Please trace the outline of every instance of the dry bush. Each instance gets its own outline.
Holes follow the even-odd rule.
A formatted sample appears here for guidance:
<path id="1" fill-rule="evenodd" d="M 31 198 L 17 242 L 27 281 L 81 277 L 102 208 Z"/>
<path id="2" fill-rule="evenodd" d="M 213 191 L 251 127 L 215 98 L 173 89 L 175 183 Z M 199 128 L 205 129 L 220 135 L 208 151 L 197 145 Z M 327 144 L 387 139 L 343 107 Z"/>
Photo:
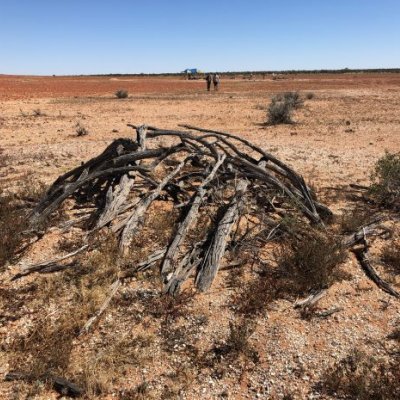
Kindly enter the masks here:
<path id="1" fill-rule="evenodd" d="M 396 274 L 400 274 L 400 242 L 396 241 L 392 241 L 394 242 L 388 244 L 382 249 L 381 254 L 381 258 L 384 263 L 391 271 L 392 272 Z"/>
<path id="2" fill-rule="evenodd" d="M 289 124 L 293 123 L 292 117 L 293 111 L 293 106 L 289 103 L 285 101 L 277 100 L 273 99 L 268 107 L 267 116 L 267 125 Z"/>
<path id="3" fill-rule="evenodd" d="M 120 390 L 118 400 L 147 400 L 154 399 L 156 398 L 152 395 L 147 382 L 143 382 L 136 387 L 132 389 L 124 390 Z"/>
<path id="4" fill-rule="evenodd" d="M 371 210 L 367 208 L 357 208 L 350 210 L 346 210 L 338 219 L 340 231 L 345 234 L 348 233 L 353 233 L 357 231 L 364 226 L 371 222 L 373 216 Z"/>
<path id="5" fill-rule="evenodd" d="M 67 269 L 63 274 L 61 279 L 68 288 L 71 295 L 74 306 L 78 311 L 81 316 L 82 324 L 88 320 L 91 316 L 97 312 L 109 294 L 112 284 L 117 280 L 120 270 L 120 263 L 117 238 L 111 234 L 98 234 L 93 239 L 98 245 L 97 249 L 80 257 L 77 264 L 74 268 Z"/>
<path id="6" fill-rule="evenodd" d="M 12 259 L 25 240 L 29 239 L 30 235 L 24 233 L 28 228 L 28 221 L 27 216 L 30 206 L 35 204 L 43 193 L 45 187 L 34 180 L 29 177 L 21 181 L 17 192 L 12 192 L 4 187 L 0 187 L 0 235 L 1 239 L 0 244 L 0 269 L 6 263 L 12 260 Z"/>
<path id="7" fill-rule="evenodd" d="M 83 126 L 80 122 L 77 122 L 75 126 L 75 128 L 77 136 L 84 136 L 89 134 L 89 132 L 87 128 Z"/>
<path id="8" fill-rule="evenodd" d="M 268 274 L 266 270 L 265 273 L 262 273 L 244 284 L 243 281 L 238 281 L 236 287 L 239 288 L 232 297 L 231 302 L 235 312 L 240 315 L 243 315 L 248 317 L 261 315 L 266 311 L 268 306 L 275 300 L 277 299 L 280 293 L 280 281 L 271 274 Z"/>
<path id="9" fill-rule="evenodd" d="M 312 92 L 308 92 L 306 95 L 306 99 L 309 100 L 313 99 L 315 96 L 316 95 Z"/>
<path id="10" fill-rule="evenodd" d="M 5 263 L 11 261 L 22 242 L 22 232 L 27 229 L 26 217 L 24 211 L 20 208 L 16 207 L 14 203 L 16 199 L 11 195 L 8 195 L 0 197 L 0 234 L 1 238 L 0 245 L 0 268 L 4 266 Z"/>
<path id="11" fill-rule="evenodd" d="M 371 176 L 372 184 L 369 191 L 372 197 L 377 201 L 379 205 L 397 210 L 400 210 L 400 153 L 392 153 L 386 152 L 385 155 L 376 162 L 374 170 Z"/>
<path id="12" fill-rule="evenodd" d="M 346 259 L 346 253 L 340 238 L 320 232 L 314 232 L 310 235 L 306 235 L 297 240 L 292 240 L 284 244 L 275 254 L 278 264 L 283 272 L 293 285 L 293 291 L 301 293 L 314 289 L 319 289 L 328 287 L 338 278 L 337 269 L 338 265 Z"/>
<path id="13" fill-rule="evenodd" d="M 293 111 L 299 108 L 303 105 L 303 100 L 298 92 L 285 92 L 277 94 L 273 97 L 267 111 L 267 125 L 288 124 L 292 124 L 293 122 L 292 117 Z"/>
<path id="14" fill-rule="evenodd" d="M 6 154 L 4 154 L 4 149 L 2 148 L 0 148 L 0 168 L 7 167 L 10 163 L 11 159 L 10 155 Z"/>
<path id="15" fill-rule="evenodd" d="M 396 341 L 400 343 L 400 327 L 396 327 L 387 337 L 388 339 Z"/>
<path id="16" fill-rule="evenodd" d="M 119 338 L 113 336 L 112 341 L 103 344 L 102 349 L 94 349 L 89 353 L 84 355 L 78 360 L 78 364 L 71 366 L 73 379 L 77 382 L 84 388 L 86 396 L 90 398 L 98 398 L 99 395 L 111 392 L 116 382 L 126 376 L 130 369 L 134 367 L 142 367 L 153 359 L 149 350 L 154 341 L 153 336 L 135 336 L 129 334 Z M 123 386 L 123 382 L 119 382 L 119 387 Z"/>
<path id="17" fill-rule="evenodd" d="M 115 96 L 119 99 L 121 99 L 128 98 L 128 94 L 129 95 L 127 90 L 123 89 L 120 89 L 115 92 Z"/>
<path id="18" fill-rule="evenodd" d="M 26 373 L 31 381 L 40 379 L 45 380 L 51 374 L 60 376 L 64 376 L 69 364 L 73 341 L 76 334 L 76 326 L 74 323 L 74 318 L 69 315 L 63 315 L 59 320 L 53 321 L 48 317 L 43 317 L 38 320 L 30 331 L 26 336 L 17 337 L 11 345 L 11 354 L 9 362 L 11 371 Z"/>
<path id="19" fill-rule="evenodd" d="M 227 359 L 233 361 L 241 357 L 251 360 L 256 364 L 259 360 L 259 356 L 256 350 L 250 344 L 249 340 L 255 329 L 255 324 L 253 320 L 245 318 L 246 319 L 240 319 L 234 323 L 232 322 L 229 323 L 229 333 L 225 343 L 218 346 L 214 347 L 213 351 L 218 360 Z"/>
<path id="20" fill-rule="evenodd" d="M 340 398 L 364 400 L 392 400 L 400 397 L 400 370 L 398 367 L 398 360 L 380 361 L 354 349 L 351 354 L 326 371 L 321 382 L 321 388 L 324 393 Z"/>
<path id="21" fill-rule="evenodd" d="M 42 276 L 35 288 L 33 299 L 30 304 L 31 309 L 41 310 L 44 304 L 57 305 L 60 317 L 52 319 L 48 317 L 38 319 L 28 335 L 18 338 L 9 351 L 12 369 L 27 373 L 33 381 L 39 378 L 45 382 L 49 374 L 59 375 L 84 388 L 87 398 L 96 398 L 101 393 L 109 393 L 117 381 L 124 376 L 132 366 L 135 367 L 147 362 L 151 353 L 148 349 L 154 341 L 151 335 L 133 337 L 132 332 L 120 338 L 114 334 L 110 340 L 102 343 L 101 351 L 98 350 L 98 341 L 93 349 L 89 347 L 71 362 L 74 341 L 89 318 L 98 311 L 109 293 L 110 287 L 118 276 L 120 261 L 118 257 L 118 242 L 114 235 L 100 234 L 94 239 L 99 245 L 98 249 L 79 257 L 77 264 L 58 275 Z"/>
<path id="22" fill-rule="evenodd" d="M 167 295 L 158 295 L 148 299 L 147 298 L 143 304 L 145 308 L 145 313 L 152 316 L 156 318 L 163 318 L 168 321 L 174 321 L 188 313 L 188 308 L 193 301 L 195 296 L 195 292 L 190 290 L 186 290 L 181 292 L 174 297 Z"/>
<path id="23" fill-rule="evenodd" d="M 287 104 L 291 105 L 294 109 L 298 109 L 299 108 L 303 105 L 303 101 L 299 93 L 294 91 L 290 92 L 286 92 L 276 95 L 277 100 L 286 102 Z"/>
<path id="24" fill-rule="evenodd" d="M 40 110 L 42 109 L 36 108 L 38 109 L 34 109 L 33 112 L 33 116 L 37 117 L 41 116 L 45 116 L 46 115 L 45 113 Z"/>

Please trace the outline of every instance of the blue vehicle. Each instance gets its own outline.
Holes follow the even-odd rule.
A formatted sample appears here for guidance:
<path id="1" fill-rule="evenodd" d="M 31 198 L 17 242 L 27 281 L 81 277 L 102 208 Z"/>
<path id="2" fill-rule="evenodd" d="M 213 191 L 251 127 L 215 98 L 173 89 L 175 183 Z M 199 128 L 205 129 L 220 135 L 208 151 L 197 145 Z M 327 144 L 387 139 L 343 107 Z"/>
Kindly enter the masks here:
<path id="1" fill-rule="evenodd" d="M 182 72 L 185 74 L 186 74 L 187 79 L 191 80 L 194 79 L 198 79 L 198 74 L 202 72 L 197 69 L 198 68 L 193 68 L 189 69 L 186 69 Z"/>

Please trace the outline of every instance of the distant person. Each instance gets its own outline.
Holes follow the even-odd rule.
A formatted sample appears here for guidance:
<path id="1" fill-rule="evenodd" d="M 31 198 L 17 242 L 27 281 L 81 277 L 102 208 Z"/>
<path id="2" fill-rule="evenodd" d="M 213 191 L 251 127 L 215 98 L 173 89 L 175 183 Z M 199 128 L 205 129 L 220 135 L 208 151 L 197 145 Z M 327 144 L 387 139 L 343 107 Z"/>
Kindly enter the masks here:
<path id="1" fill-rule="evenodd" d="M 213 77 L 214 90 L 217 91 L 218 91 L 220 82 L 220 78 L 218 74 L 216 73 Z"/>
<path id="2" fill-rule="evenodd" d="M 211 88 L 211 84 L 213 80 L 213 78 L 212 74 L 207 74 L 206 78 L 204 79 L 206 79 L 207 87 L 207 91 L 210 91 Z"/>

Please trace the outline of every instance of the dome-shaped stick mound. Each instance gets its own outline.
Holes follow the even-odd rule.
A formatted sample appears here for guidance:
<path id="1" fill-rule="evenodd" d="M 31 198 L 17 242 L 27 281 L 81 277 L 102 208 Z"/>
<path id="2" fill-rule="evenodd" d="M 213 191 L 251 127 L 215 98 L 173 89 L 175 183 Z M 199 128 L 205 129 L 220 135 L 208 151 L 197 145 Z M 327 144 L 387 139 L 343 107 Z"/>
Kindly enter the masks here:
<path id="1" fill-rule="evenodd" d="M 198 289 L 204 291 L 210 288 L 226 251 L 238 232 L 242 216 L 250 215 L 257 220 L 257 227 L 252 234 L 269 231 L 269 240 L 273 239 L 285 215 L 290 213 L 304 216 L 311 224 L 323 225 L 323 218 L 332 214 L 328 208 L 317 201 L 302 177 L 287 165 L 259 147 L 236 135 L 188 126 L 184 126 L 185 130 L 163 130 L 152 127 L 128 125 L 136 130 L 137 140 L 119 139 L 111 143 L 100 155 L 59 177 L 51 186 L 31 215 L 31 222 L 33 226 L 44 221 L 68 199 L 73 199 L 72 204 L 92 208 L 90 232 L 108 228 L 118 235 L 119 248 L 122 255 L 128 255 L 132 241 L 143 233 L 144 222 L 150 210 L 154 212 L 154 203 L 162 200 L 173 204 L 172 210 L 180 212 L 167 245 L 163 248 L 154 248 L 147 260 L 142 260 L 130 270 L 123 272 L 126 277 L 137 271 L 146 269 L 158 262 L 165 292 L 173 294 L 179 291 L 181 284 L 194 272 L 196 276 L 195 282 Z M 210 221 L 201 232 L 193 233 L 203 215 L 209 216 Z M 160 141 L 169 145 L 160 146 Z"/>

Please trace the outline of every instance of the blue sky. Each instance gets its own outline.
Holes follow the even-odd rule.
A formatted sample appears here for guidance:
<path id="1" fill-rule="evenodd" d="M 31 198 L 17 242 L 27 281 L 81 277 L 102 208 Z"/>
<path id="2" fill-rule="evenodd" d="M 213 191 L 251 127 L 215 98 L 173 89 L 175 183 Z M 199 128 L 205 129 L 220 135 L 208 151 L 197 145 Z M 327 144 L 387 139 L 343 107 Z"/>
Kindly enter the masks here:
<path id="1" fill-rule="evenodd" d="M 394 0 L 213 0 L 194 1 L 126 0 L 0 0 L 0 73 L 27 74 L 74 74 L 164 72 L 179 72 L 186 68 L 196 67 L 206 71 L 274 70 L 289 69 L 390 68 L 400 67 L 400 0 Z"/>

